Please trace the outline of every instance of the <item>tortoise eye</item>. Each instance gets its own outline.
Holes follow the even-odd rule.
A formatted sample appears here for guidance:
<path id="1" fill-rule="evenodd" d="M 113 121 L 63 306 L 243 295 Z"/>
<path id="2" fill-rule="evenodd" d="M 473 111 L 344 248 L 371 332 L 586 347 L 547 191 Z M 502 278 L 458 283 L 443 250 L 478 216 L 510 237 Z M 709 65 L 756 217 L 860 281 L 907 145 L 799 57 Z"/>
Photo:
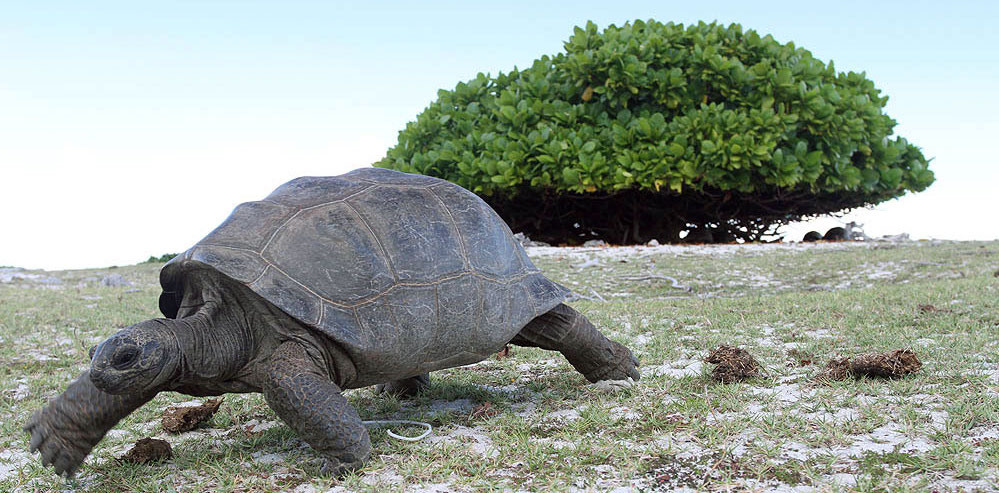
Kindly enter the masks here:
<path id="1" fill-rule="evenodd" d="M 112 359 L 111 366 L 116 369 L 121 370 L 125 369 L 133 365 L 138 360 L 139 352 L 135 346 L 128 346 L 117 351 Z"/>

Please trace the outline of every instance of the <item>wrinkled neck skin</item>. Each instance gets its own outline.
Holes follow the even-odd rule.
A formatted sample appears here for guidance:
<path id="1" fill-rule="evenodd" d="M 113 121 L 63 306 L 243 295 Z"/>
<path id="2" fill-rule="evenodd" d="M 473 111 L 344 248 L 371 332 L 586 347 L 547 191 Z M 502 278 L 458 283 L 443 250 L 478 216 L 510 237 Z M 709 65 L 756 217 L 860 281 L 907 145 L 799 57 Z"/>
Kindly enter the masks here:
<path id="1" fill-rule="evenodd" d="M 249 296 L 246 290 L 211 274 L 207 273 L 190 280 L 177 320 L 169 320 L 171 329 L 176 335 L 181 355 L 175 384 L 168 389 L 192 395 L 217 395 L 229 392 L 259 392 L 266 374 L 266 358 L 277 344 L 273 331 L 263 329 L 271 322 L 268 309 L 261 305 L 266 303 L 254 296 Z"/>
<path id="2" fill-rule="evenodd" d="M 241 374 L 256 351 L 256 340 L 245 318 L 234 312 L 242 312 L 231 308 L 223 308 L 217 301 L 208 301 L 194 314 L 174 320 L 167 320 L 169 328 L 175 335 L 179 346 L 180 359 L 174 385 L 170 389 L 196 395 L 213 395 L 217 393 L 256 391 L 254 383 Z"/>

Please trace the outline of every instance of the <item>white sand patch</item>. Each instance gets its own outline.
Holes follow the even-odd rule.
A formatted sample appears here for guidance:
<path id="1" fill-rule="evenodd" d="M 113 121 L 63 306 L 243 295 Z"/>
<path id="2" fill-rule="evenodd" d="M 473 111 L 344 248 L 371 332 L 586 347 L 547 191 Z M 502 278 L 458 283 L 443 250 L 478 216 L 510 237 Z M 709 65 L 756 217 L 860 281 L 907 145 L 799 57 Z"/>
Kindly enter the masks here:
<path id="1" fill-rule="evenodd" d="M 498 456 L 500 452 L 493 444 L 492 439 L 487 435 L 478 429 L 463 426 L 459 426 L 450 433 L 430 436 L 425 441 L 431 444 L 444 443 L 462 443 L 466 444 L 470 450 L 484 458 L 492 458 Z"/>
<path id="2" fill-rule="evenodd" d="M 46 353 L 41 352 L 37 349 L 29 349 L 24 351 L 20 352 L 20 356 L 26 358 L 39 362 L 52 361 L 58 360 L 58 358 Z"/>
<path id="3" fill-rule="evenodd" d="M 2 481 L 16 477 L 22 469 L 34 460 L 33 456 L 25 451 L 10 449 L 0 450 L 0 481 Z"/>
<path id="4" fill-rule="evenodd" d="M 260 421 L 256 419 L 252 419 L 243 425 L 243 430 L 248 433 L 253 434 L 258 434 L 275 427 L 281 426 L 281 422 L 277 420 Z"/>
<path id="5" fill-rule="evenodd" d="M 853 474 L 843 473 L 839 473 L 827 476 L 833 484 L 844 486 L 851 486 L 855 485 L 857 481 L 857 477 Z"/>
<path id="6" fill-rule="evenodd" d="M 780 384 L 773 387 L 753 387 L 750 391 L 755 395 L 771 397 L 783 402 L 792 403 L 797 402 L 804 398 L 812 397 L 817 392 L 813 389 L 804 389 L 798 384 L 789 383 L 785 384 Z"/>
<path id="7" fill-rule="evenodd" d="M 781 445 L 780 457 L 785 460 L 790 460 L 805 461 L 812 457 L 812 447 L 800 442 L 788 442 Z"/>
<path id="8" fill-rule="evenodd" d="M 822 411 L 806 413 L 801 414 L 802 417 L 809 420 L 833 424 L 840 424 L 861 418 L 861 413 L 855 409 L 849 408 L 840 408 L 833 412 L 827 411 Z"/>
<path id="9" fill-rule="evenodd" d="M 170 407 L 176 407 L 180 408 L 185 407 L 193 407 L 202 406 L 204 402 L 201 400 L 191 400 L 177 403 L 172 403 L 165 406 L 160 410 L 163 411 Z"/>
<path id="10" fill-rule="evenodd" d="M 284 463 L 288 462 L 288 455 L 281 453 L 265 453 L 261 451 L 251 453 L 252 461 L 259 464 L 267 464 Z"/>
<path id="11" fill-rule="evenodd" d="M 118 441 L 127 440 L 131 435 L 131 433 L 124 429 L 116 428 L 111 430 L 110 430 L 105 434 L 104 441 Z"/>
<path id="12" fill-rule="evenodd" d="M 3 393 L 7 394 L 8 398 L 15 402 L 23 400 L 30 396 L 30 387 L 24 383 L 19 383 L 16 388 L 9 389 L 5 389 Z"/>
<path id="13" fill-rule="evenodd" d="M 531 363 L 523 363 L 516 366 L 517 371 L 526 372 L 535 371 L 539 369 L 548 369 L 560 367 L 560 362 L 554 359 L 546 359 Z"/>
<path id="14" fill-rule="evenodd" d="M 827 328 L 815 328 L 813 329 L 806 329 L 804 332 L 805 335 L 814 338 L 826 338 L 835 337 L 831 330 Z"/>
<path id="15" fill-rule="evenodd" d="M 900 270 L 900 266 L 893 262 L 879 262 L 873 265 L 865 264 L 858 267 L 858 270 L 865 275 L 868 280 L 890 280 L 895 278 Z"/>
<path id="16" fill-rule="evenodd" d="M 588 384 L 586 387 L 594 391 L 601 393 L 615 393 L 632 387 L 636 384 L 630 377 L 625 380 L 601 380 L 591 384 Z"/>
<path id="17" fill-rule="evenodd" d="M 931 482 L 928 490 L 935 491 L 951 491 L 974 492 L 992 492 L 996 491 L 999 484 L 999 479 L 994 476 L 988 478 L 987 475 L 981 478 L 973 480 L 967 479 L 958 479 L 950 476 L 946 476 L 940 480 Z"/>
<path id="18" fill-rule="evenodd" d="M 651 342 L 654 336 L 650 333 L 644 333 L 637 336 L 632 339 L 632 345 L 637 346 L 644 346 Z M 626 330 L 630 329 L 630 324 L 625 328 Z"/>
<path id="19" fill-rule="evenodd" d="M 973 442 L 987 440 L 999 440 L 999 427 L 989 427 L 987 428 L 980 428 L 976 429 L 966 437 L 967 440 Z"/>
<path id="20" fill-rule="evenodd" d="M 836 448 L 832 450 L 834 455 L 845 456 L 861 456 L 864 452 L 885 453 L 896 451 L 903 452 L 925 452 L 936 448 L 935 444 L 923 437 L 910 437 L 901 432 L 898 425 L 894 423 L 889 423 L 875 429 L 871 433 L 863 435 L 855 435 L 855 439 L 849 447 Z"/>
<path id="21" fill-rule="evenodd" d="M 658 377 L 664 376 L 672 378 L 681 378 L 687 376 L 698 376 L 702 374 L 703 363 L 700 359 L 690 358 L 686 358 L 673 361 L 658 365 L 641 368 L 642 373 Z"/>
<path id="22" fill-rule="evenodd" d="M 558 450 L 566 449 L 571 450 L 576 450 L 577 446 L 575 443 L 564 440 L 551 438 L 552 437 L 543 437 L 539 438 L 534 438 L 533 441 L 539 443 L 546 444 L 550 445 L 553 449 Z"/>
<path id="23" fill-rule="evenodd" d="M 619 260 L 623 259 L 633 262 L 644 257 L 655 255 L 723 257 L 737 255 L 757 256 L 780 251 L 796 252 L 822 250 L 845 250 L 853 248 L 871 248 L 874 242 L 830 242 L 828 243 L 770 243 L 683 245 L 584 247 L 548 247 L 538 246 L 524 248 L 530 257 L 557 257 L 573 259 L 585 259 L 589 257 L 599 257 L 605 259 Z"/>
<path id="24" fill-rule="evenodd" d="M 512 410 L 519 416 L 523 417 L 527 417 L 531 416 L 536 412 L 538 407 L 536 402 L 529 401 L 530 402 L 515 403 L 511 405 Z"/>
<path id="25" fill-rule="evenodd" d="M 435 400 L 430 403 L 429 410 L 430 414 L 459 413 L 466 414 L 471 412 L 475 409 L 476 405 L 472 400 L 466 398 L 449 401 L 445 400 Z M 402 407 L 410 407 L 413 405 L 409 403 L 404 403 Z"/>
<path id="26" fill-rule="evenodd" d="M 611 409 L 610 412 L 611 416 L 619 420 L 634 420 L 638 419 L 642 416 L 638 413 L 625 406 L 619 406 Z"/>
<path id="27" fill-rule="evenodd" d="M 546 415 L 545 419 L 548 421 L 553 421 L 570 422 L 578 420 L 581 417 L 579 411 L 575 409 L 565 409 L 563 410 L 555 411 Z"/>
<path id="28" fill-rule="evenodd" d="M 11 268 L 5 267 L 0 269 L 0 283 L 6 284 L 15 283 L 51 285 L 57 285 L 62 284 L 62 280 L 56 277 L 45 274 L 44 271 L 32 272 L 27 271 L 21 268 Z"/>
<path id="29" fill-rule="evenodd" d="M 430 483 L 432 484 L 407 486 L 405 491 L 412 493 L 450 493 L 460 491 L 468 491 L 464 488 L 458 488 L 448 483 Z"/>
<path id="30" fill-rule="evenodd" d="M 405 483 L 405 478 L 393 468 L 386 468 L 378 471 L 366 473 L 361 480 L 364 483 L 370 486 L 385 485 L 393 485 L 397 486 Z"/>

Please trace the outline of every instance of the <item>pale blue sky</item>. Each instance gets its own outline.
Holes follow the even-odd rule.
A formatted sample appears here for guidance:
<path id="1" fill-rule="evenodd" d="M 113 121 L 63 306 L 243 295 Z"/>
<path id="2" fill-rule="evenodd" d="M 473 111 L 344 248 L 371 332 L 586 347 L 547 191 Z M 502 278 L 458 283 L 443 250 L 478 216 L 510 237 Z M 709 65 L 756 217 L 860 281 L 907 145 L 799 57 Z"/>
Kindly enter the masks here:
<path id="1" fill-rule="evenodd" d="M 337 174 L 378 160 L 395 141 L 397 132 L 444 89 L 483 72 L 502 72 L 560 50 L 574 27 L 593 19 L 600 27 L 635 19 L 733 22 L 802 46 L 842 70 L 864 71 L 891 98 L 886 111 L 900 122 L 896 131 L 924 150 L 938 179 L 929 191 L 853 214 L 873 235 L 906 232 L 922 238 L 999 239 L 999 221 L 990 218 L 999 210 L 999 168 L 993 147 L 999 128 L 999 35 L 994 26 L 999 7 L 988 2 L 584 2 L 213 2 L 4 2 L 0 2 L 0 175 L 0 264 L 49 269 L 135 263 L 153 254 L 183 251 L 218 224 L 238 202 L 259 199 L 285 180 L 304 174 Z M 787 233 L 795 240 L 811 226 L 792 226 Z M 840 222 L 829 218 L 812 227 L 823 230 Z"/>

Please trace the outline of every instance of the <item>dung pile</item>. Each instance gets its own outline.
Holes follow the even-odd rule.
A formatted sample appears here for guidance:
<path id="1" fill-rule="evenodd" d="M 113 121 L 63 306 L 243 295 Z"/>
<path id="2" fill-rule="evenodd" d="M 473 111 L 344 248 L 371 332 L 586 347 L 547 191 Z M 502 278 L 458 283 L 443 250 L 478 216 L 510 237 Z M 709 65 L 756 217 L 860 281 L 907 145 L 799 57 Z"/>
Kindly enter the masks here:
<path id="1" fill-rule="evenodd" d="M 163 414 L 161 422 L 163 429 L 168 432 L 177 433 L 189 431 L 193 429 L 203 422 L 211 418 L 219 408 L 222 402 L 221 398 L 216 399 L 210 399 L 201 405 L 184 407 L 170 406 Z"/>
<path id="2" fill-rule="evenodd" d="M 893 379 L 901 378 L 920 370 L 922 365 L 915 352 L 907 348 L 903 348 L 881 353 L 865 353 L 853 358 L 832 358 L 817 378 L 831 380 L 843 380 L 849 378 L 859 378 L 863 377 Z"/>
<path id="3" fill-rule="evenodd" d="M 745 350 L 734 346 L 722 345 L 710 352 L 703 361 L 716 365 L 712 372 L 712 377 L 716 380 L 723 383 L 730 383 L 761 376 L 763 367 Z"/>
<path id="4" fill-rule="evenodd" d="M 153 438 L 144 438 L 137 441 L 134 446 L 119 459 L 124 462 L 138 463 L 141 464 L 163 461 L 172 457 L 172 450 L 170 445 L 167 441 Z"/>

